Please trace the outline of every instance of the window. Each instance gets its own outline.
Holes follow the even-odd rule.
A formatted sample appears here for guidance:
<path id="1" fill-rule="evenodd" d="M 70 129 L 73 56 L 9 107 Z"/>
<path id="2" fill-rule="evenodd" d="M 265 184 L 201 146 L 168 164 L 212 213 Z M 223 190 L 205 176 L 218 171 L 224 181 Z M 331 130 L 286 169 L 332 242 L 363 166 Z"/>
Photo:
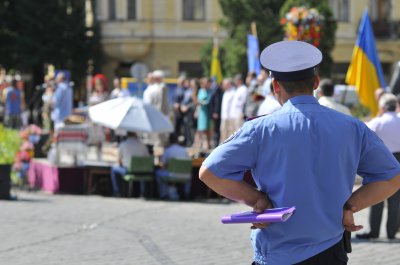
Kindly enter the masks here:
<path id="1" fill-rule="evenodd" d="M 205 1 L 203 0 L 183 0 L 183 20 L 193 21 L 196 20 L 205 20 Z"/>
<path id="2" fill-rule="evenodd" d="M 104 19 L 104 10 L 102 5 L 102 1 L 101 0 L 97 0 L 95 3 L 95 10 L 96 18 L 100 21 Z"/>
<path id="3" fill-rule="evenodd" d="M 329 0 L 329 4 L 332 10 L 337 21 L 344 22 L 348 22 L 349 20 L 349 0 Z"/>
<path id="4" fill-rule="evenodd" d="M 136 0 L 127 0 L 127 19 L 130 20 L 136 20 Z"/>
<path id="5" fill-rule="evenodd" d="M 116 20 L 116 0 L 109 0 L 108 3 L 108 14 L 109 16 L 108 15 L 109 20 Z"/>
<path id="6" fill-rule="evenodd" d="M 203 75 L 203 70 L 202 66 L 200 62 L 179 62 L 179 67 L 178 65 L 179 73 L 185 73 L 187 76 L 192 77 L 202 77 Z"/>
<path id="7" fill-rule="evenodd" d="M 391 5 L 391 1 L 389 0 L 370 0 L 370 15 L 372 20 L 390 20 Z"/>

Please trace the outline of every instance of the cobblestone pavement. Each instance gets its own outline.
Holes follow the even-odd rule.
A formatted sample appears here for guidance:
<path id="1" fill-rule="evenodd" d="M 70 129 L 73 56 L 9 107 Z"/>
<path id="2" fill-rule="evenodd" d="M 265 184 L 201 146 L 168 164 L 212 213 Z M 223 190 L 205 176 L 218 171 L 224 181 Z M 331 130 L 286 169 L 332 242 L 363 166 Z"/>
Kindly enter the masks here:
<path id="1" fill-rule="evenodd" d="M 220 215 L 249 209 L 243 205 L 213 201 L 203 202 L 177 202 L 149 201 L 138 199 L 109 198 L 97 196 L 51 195 L 40 193 L 19 192 L 17 201 L 0 201 L 0 265 L 9 265 L 39 264 L 43 265 L 72 264 L 90 264 L 172 265 L 251 264 L 252 251 L 249 240 L 249 225 L 222 225 L 219 221 Z M 350 264 L 400 264 L 400 241 L 389 242 L 383 238 L 384 232 L 382 228 L 382 238 L 373 242 L 364 242 L 353 240 L 353 252 L 350 256 Z M 357 222 L 366 226 L 368 211 L 363 211 L 356 216 Z"/>

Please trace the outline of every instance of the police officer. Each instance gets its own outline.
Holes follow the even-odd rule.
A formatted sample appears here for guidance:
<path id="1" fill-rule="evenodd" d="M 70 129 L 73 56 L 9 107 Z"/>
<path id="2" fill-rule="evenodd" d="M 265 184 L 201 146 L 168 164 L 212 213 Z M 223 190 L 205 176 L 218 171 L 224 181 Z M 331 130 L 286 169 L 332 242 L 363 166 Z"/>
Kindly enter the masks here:
<path id="1" fill-rule="evenodd" d="M 273 76 L 272 83 L 275 94 L 282 108 L 269 115 L 246 122 L 238 131 L 212 152 L 204 162 L 200 170 L 200 179 L 219 194 L 252 207 L 254 211 L 261 212 L 268 208 L 275 207 L 296 206 L 296 212 L 287 222 L 267 224 L 253 224 L 251 238 L 254 251 L 253 264 L 347 264 L 347 256 L 342 239 L 344 230 L 352 232 L 363 228 L 354 224 L 353 213 L 386 199 L 400 188 L 400 165 L 378 137 L 361 121 L 320 105 L 312 95 L 320 82 L 315 67 L 322 61 L 322 54 L 318 49 L 308 43 L 296 41 L 281 41 L 273 44 L 264 49 L 261 55 L 261 63 Z M 243 182 L 243 173 L 251 169 L 257 189 Z M 363 177 L 363 186 L 352 193 L 356 173 Z"/>

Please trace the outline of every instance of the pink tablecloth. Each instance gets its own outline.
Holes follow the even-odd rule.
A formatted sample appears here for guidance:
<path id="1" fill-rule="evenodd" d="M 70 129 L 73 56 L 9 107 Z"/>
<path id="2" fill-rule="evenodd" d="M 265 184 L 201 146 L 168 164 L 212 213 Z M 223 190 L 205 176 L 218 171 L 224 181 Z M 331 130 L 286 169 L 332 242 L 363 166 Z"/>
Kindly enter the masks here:
<path id="1" fill-rule="evenodd" d="M 48 192 L 55 193 L 59 191 L 59 172 L 57 166 L 53 165 L 46 161 L 38 160 L 31 160 L 30 167 L 28 173 L 28 177 L 29 185 L 34 188 L 39 188 Z"/>
<path id="2" fill-rule="evenodd" d="M 45 159 L 33 159 L 30 164 L 30 167 L 28 173 L 28 177 L 29 185 L 34 188 L 38 188 L 45 191 L 52 193 L 62 193 L 83 194 L 85 190 L 84 177 L 84 167 L 59 167 L 50 163 Z"/>

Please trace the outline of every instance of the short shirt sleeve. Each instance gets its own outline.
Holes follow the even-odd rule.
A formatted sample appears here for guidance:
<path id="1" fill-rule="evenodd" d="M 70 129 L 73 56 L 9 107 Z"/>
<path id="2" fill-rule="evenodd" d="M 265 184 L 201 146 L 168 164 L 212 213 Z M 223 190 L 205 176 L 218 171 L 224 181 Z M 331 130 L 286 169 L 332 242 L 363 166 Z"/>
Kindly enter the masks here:
<path id="1" fill-rule="evenodd" d="M 239 181 L 243 179 L 244 172 L 254 167 L 257 159 L 258 148 L 259 148 L 257 141 L 256 133 L 253 125 L 249 122 L 243 125 L 240 129 L 231 136 L 222 144 L 215 149 L 202 164 L 215 175 L 220 178 L 224 178 Z"/>
<path id="2" fill-rule="evenodd" d="M 382 140 L 372 131 L 368 128 L 365 128 L 364 134 L 362 142 L 362 147 L 360 161 L 357 172 L 363 179 L 363 184 L 366 184 L 378 181 L 388 180 L 400 174 L 400 164 L 393 155 L 384 144 Z"/>

